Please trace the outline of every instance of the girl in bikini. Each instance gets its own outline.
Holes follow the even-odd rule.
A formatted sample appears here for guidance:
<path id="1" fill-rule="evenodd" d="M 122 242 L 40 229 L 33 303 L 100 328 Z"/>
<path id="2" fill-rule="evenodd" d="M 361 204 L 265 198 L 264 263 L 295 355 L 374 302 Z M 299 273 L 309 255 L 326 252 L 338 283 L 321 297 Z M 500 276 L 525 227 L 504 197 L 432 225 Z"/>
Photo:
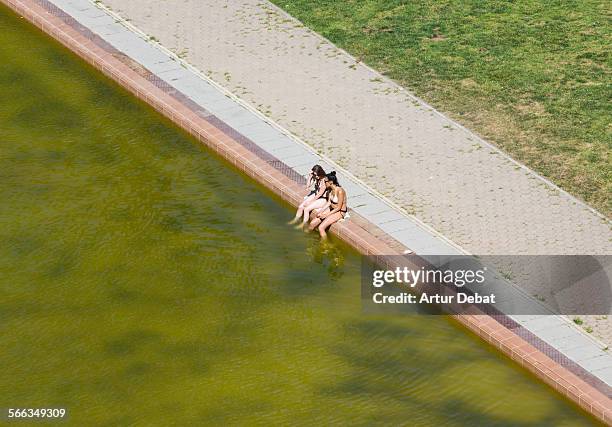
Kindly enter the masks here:
<path id="1" fill-rule="evenodd" d="M 301 224 L 296 227 L 297 228 L 303 227 L 309 219 L 311 211 L 321 207 L 325 204 L 325 200 L 324 196 L 326 189 L 322 182 L 326 176 L 326 173 L 320 165 L 315 165 L 312 169 L 307 181 L 306 188 L 311 190 L 309 194 L 305 197 L 303 202 L 299 206 L 295 216 L 288 224 L 295 224 L 303 215 L 303 220 Z"/>
<path id="2" fill-rule="evenodd" d="M 318 227 L 318 230 L 322 239 L 326 239 L 327 235 L 326 230 L 334 223 L 345 217 L 347 210 L 347 199 L 345 191 L 338 182 L 335 171 L 331 171 L 326 177 L 324 181 L 327 194 L 327 200 L 324 206 L 319 210 L 315 217 L 310 223 L 309 229 L 313 230 Z"/>

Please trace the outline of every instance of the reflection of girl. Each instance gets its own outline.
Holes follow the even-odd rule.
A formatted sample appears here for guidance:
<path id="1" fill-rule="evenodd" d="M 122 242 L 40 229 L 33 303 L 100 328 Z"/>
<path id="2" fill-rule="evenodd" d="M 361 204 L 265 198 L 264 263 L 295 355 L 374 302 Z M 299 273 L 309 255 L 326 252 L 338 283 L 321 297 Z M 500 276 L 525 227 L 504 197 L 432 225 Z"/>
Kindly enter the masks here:
<path id="1" fill-rule="evenodd" d="M 343 251 L 328 240 L 321 240 L 314 238 L 312 239 L 306 239 L 307 245 L 307 253 L 312 262 L 322 265 L 327 270 L 328 278 L 334 281 L 343 277 L 345 270 L 345 260 Z"/>
<path id="2" fill-rule="evenodd" d="M 293 224 L 299 221 L 300 217 L 304 214 L 303 224 L 306 223 L 313 208 L 309 208 L 312 203 L 317 201 L 322 198 L 326 190 L 322 182 L 326 175 L 324 169 L 319 165 L 315 165 L 312 169 L 307 181 L 306 188 L 311 190 L 309 194 L 305 197 L 303 202 L 299 206 L 295 216 L 288 224 Z M 321 203 L 319 207 L 324 206 Z"/>
<path id="3" fill-rule="evenodd" d="M 327 200 L 325 204 L 318 212 L 315 218 L 311 221 L 309 229 L 313 230 L 318 227 L 321 237 L 325 239 L 327 237 L 326 230 L 329 226 L 345 217 L 347 210 L 346 195 L 345 191 L 338 182 L 335 171 L 331 171 L 324 180 L 327 193 Z"/>

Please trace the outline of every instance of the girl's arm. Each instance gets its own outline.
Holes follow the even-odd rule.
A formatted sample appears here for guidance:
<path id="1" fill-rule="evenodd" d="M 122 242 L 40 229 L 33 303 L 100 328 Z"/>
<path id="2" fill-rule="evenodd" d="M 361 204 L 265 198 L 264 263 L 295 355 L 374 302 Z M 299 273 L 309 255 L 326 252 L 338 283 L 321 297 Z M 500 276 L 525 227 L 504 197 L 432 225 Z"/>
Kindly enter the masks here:
<path id="1" fill-rule="evenodd" d="M 313 181 L 313 177 L 312 173 L 310 174 L 309 175 L 305 187 L 307 191 L 311 186 Z"/>
<path id="2" fill-rule="evenodd" d="M 316 195 L 316 199 L 321 198 L 326 190 L 325 185 L 319 185 L 319 189 Z"/>

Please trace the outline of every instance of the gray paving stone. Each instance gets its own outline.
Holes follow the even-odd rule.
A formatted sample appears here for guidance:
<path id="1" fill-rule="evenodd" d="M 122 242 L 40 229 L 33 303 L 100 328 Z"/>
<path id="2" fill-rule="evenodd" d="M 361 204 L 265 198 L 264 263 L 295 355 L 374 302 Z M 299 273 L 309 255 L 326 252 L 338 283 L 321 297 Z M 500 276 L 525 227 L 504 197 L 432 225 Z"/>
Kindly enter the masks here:
<path id="1" fill-rule="evenodd" d="M 437 239 L 434 240 L 430 239 L 419 239 L 417 235 L 416 238 L 411 239 L 409 247 L 418 255 L 456 255 L 460 254 L 455 249 L 444 242 Z"/>
<path id="2" fill-rule="evenodd" d="M 576 334 L 576 330 L 569 325 L 564 325 L 560 326 L 556 326 L 552 328 L 543 329 L 538 331 L 538 336 L 547 341 L 548 342 L 553 343 L 564 338 L 574 338 Z"/>
<path id="3" fill-rule="evenodd" d="M 532 332 L 537 332 L 541 330 L 546 329 L 553 327 L 560 327 L 566 324 L 556 316 L 539 316 L 534 319 L 525 322 L 522 324 Z"/>
<path id="4" fill-rule="evenodd" d="M 240 132 L 242 126 L 247 124 L 256 122 L 262 120 L 250 112 L 240 107 L 236 109 L 229 111 L 223 111 L 215 110 L 215 115 L 232 127 Z"/>
<path id="5" fill-rule="evenodd" d="M 67 13 L 74 17 L 78 17 L 79 22 L 82 22 L 84 15 L 82 12 L 88 9 L 90 5 L 75 5 L 74 3 L 67 1 L 58 1 L 53 3 L 55 4 Z"/>
<path id="6" fill-rule="evenodd" d="M 364 209 L 371 205 L 369 204 L 376 203 L 379 199 L 368 193 L 366 193 L 361 195 L 357 196 L 351 198 L 352 202 L 352 206 L 355 211 L 361 215 Z M 365 213 L 367 214 L 362 215 L 367 218 L 369 214 Z"/>
<path id="7" fill-rule="evenodd" d="M 592 370 L 587 367 L 581 362 L 590 358 L 599 356 L 604 352 L 597 347 L 591 344 L 586 344 L 579 346 L 566 349 L 562 351 L 566 356 L 575 361 L 580 363 L 586 369 Z"/>
<path id="8" fill-rule="evenodd" d="M 92 6 L 87 8 L 82 11 L 83 13 L 82 17 L 83 16 L 89 18 L 95 18 L 103 16 L 107 16 L 108 18 L 108 14 L 104 11 L 92 5 Z"/>
<path id="9" fill-rule="evenodd" d="M 121 30 L 119 29 L 118 29 L 116 25 L 108 24 L 97 24 L 95 28 L 95 33 L 102 37 L 104 37 L 112 34 L 116 34 Z"/>
<path id="10" fill-rule="evenodd" d="M 342 179 L 340 182 L 341 186 L 345 189 L 349 203 L 356 197 L 367 193 L 367 189 L 364 187 L 355 183 L 348 179 Z"/>
<path id="11" fill-rule="evenodd" d="M 108 27 L 105 29 L 109 30 L 112 26 L 112 33 L 117 33 L 121 31 L 122 27 L 116 24 L 114 19 L 108 15 L 102 12 L 103 13 L 92 19 L 91 19 L 87 26 L 95 33 L 98 33 L 101 27 Z"/>
<path id="12" fill-rule="evenodd" d="M 593 341 L 587 337 L 583 335 L 576 332 L 572 335 L 566 337 L 560 338 L 554 340 L 554 346 L 560 351 L 564 353 L 569 350 L 577 348 L 587 348 L 593 346 Z"/>
<path id="13" fill-rule="evenodd" d="M 372 196 L 369 192 L 367 192 L 365 193 L 354 197 L 354 202 L 355 200 L 356 205 L 364 205 L 367 201 L 371 200 Z"/>
<path id="14" fill-rule="evenodd" d="M 599 356 L 586 359 L 579 360 L 581 365 L 586 369 L 593 372 L 597 372 L 599 370 L 606 369 L 612 367 L 612 357 L 604 352 L 600 352 L 604 354 L 597 355 Z"/>
<path id="15" fill-rule="evenodd" d="M 512 297 L 508 298 L 499 298 L 499 303 L 496 304 L 496 307 L 502 312 L 519 312 L 522 308 L 522 302 L 518 301 Z"/>
<path id="16" fill-rule="evenodd" d="M 228 97 L 222 96 L 211 97 L 207 95 L 208 101 L 206 104 L 210 105 L 211 108 L 214 108 L 215 115 L 219 117 L 221 116 L 238 112 L 242 107 L 236 105 L 234 101 Z M 253 126 L 258 122 L 247 123 L 243 130 L 248 130 L 248 128 Z"/>
<path id="17" fill-rule="evenodd" d="M 384 223 L 404 218 L 406 217 L 399 212 L 389 208 L 389 209 L 372 215 L 377 225 Z"/>
<path id="18" fill-rule="evenodd" d="M 266 124 L 260 120 L 256 120 L 258 121 L 254 121 L 251 123 L 247 123 L 241 126 L 241 133 L 246 136 L 246 132 L 248 132 L 252 130 L 253 129 L 261 129 L 261 127 L 262 123 Z M 278 133 L 278 137 L 283 136 L 282 134 Z M 255 142 L 257 141 L 252 140 Z"/>
<path id="19" fill-rule="evenodd" d="M 211 112 L 216 116 L 227 114 L 229 112 L 236 111 L 238 107 L 235 104 L 232 100 L 224 96 L 219 96 L 211 97 L 204 93 L 199 90 L 194 92 L 190 98 L 197 102 Z M 207 100 L 207 102 L 202 102 L 203 100 Z"/>
<path id="20" fill-rule="evenodd" d="M 612 367 L 605 367 L 605 368 L 594 371 L 595 374 L 603 381 L 609 385 L 612 384 Z"/>
<path id="21" fill-rule="evenodd" d="M 125 28 L 118 26 L 119 31 L 117 33 L 105 36 L 105 40 L 118 50 L 122 52 L 136 60 L 139 57 L 143 55 L 142 51 L 145 50 L 153 49 L 153 47 L 148 45 L 143 48 L 143 40 L 139 37 Z"/>
<path id="22" fill-rule="evenodd" d="M 549 309 L 539 304 L 530 297 L 521 292 L 517 287 L 503 281 L 487 281 L 485 286 L 482 287 L 483 292 L 494 292 L 499 302 L 496 306 L 502 313 L 537 313 L 540 315 L 550 315 L 551 313 Z M 542 333 L 542 336 L 562 335 L 568 335 L 572 333 L 564 329 L 558 329 L 556 326 L 551 328 L 542 330 L 545 332 L 537 332 L 538 336 Z"/>
<path id="23" fill-rule="evenodd" d="M 368 201 L 367 205 L 359 207 L 358 211 L 360 215 L 366 217 L 377 225 L 379 224 L 376 222 L 377 214 L 390 210 L 390 207 L 385 203 L 379 199 L 372 196 Z"/>
<path id="24" fill-rule="evenodd" d="M 52 2 L 63 10 L 70 14 L 74 16 L 74 14 L 80 15 L 80 11 L 81 12 L 85 11 L 94 6 L 93 4 L 81 1 L 63 0 L 60 0 Z"/>
<path id="25" fill-rule="evenodd" d="M 397 238 L 406 237 L 399 234 L 394 233 L 404 230 L 415 230 L 415 223 L 407 218 L 403 219 L 381 223 L 379 226 L 382 230 L 392 235 Z"/>
<path id="26" fill-rule="evenodd" d="M 139 63 L 149 70 L 152 65 L 159 63 L 164 63 L 169 61 L 180 66 L 180 64 L 171 57 L 167 55 L 161 51 L 157 49 L 143 49 L 140 53 Z"/>
<path id="27" fill-rule="evenodd" d="M 536 314 L 520 314 L 518 315 L 513 315 L 509 316 L 511 317 L 516 321 L 521 324 L 523 324 L 528 321 L 532 319 L 534 319 L 539 317 L 542 315 Z"/>
<path id="28" fill-rule="evenodd" d="M 291 158 L 286 159 L 282 159 L 284 163 L 288 165 L 289 167 L 293 167 L 299 165 L 314 165 L 318 161 L 318 157 L 315 156 L 309 153 L 305 152 L 304 154 L 299 156 L 295 156 Z"/>
<path id="29" fill-rule="evenodd" d="M 69 5 L 76 10 L 80 12 L 84 12 L 92 9 L 93 8 L 94 8 L 98 10 L 100 9 L 94 7 L 96 6 L 89 2 L 81 0 L 70 0 L 68 1 L 61 1 L 60 4 L 65 4 Z"/>
<path id="30" fill-rule="evenodd" d="M 292 144 L 290 145 L 286 145 L 273 149 L 270 153 L 274 155 L 281 160 L 287 159 L 297 155 L 303 155 L 309 152 L 305 148 Z"/>
<path id="31" fill-rule="evenodd" d="M 152 62 L 146 66 L 149 71 L 157 75 L 169 84 L 173 84 L 170 74 L 165 74 L 171 71 L 179 70 L 181 68 L 179 64 L 175 61 L 171 60 L 162 61 Z"/>
<path id="32" fill-rule="evenodd" d="M 276 139 L 269 139 L 265 141 L 259 141 L 258 144 L 259 146 L 269 153 L 272 153 L 276 149 L 293 146 L 292 142 L 286 138 L 281 137 Z M 308 171 L 309 171 L 311 167 L 307 167 Z"/>
<path id="33" fill-rule="evenodd" d="M 270 140 L 277 140 L 284 139 L 288 141 L 290 140 L 283 135 L 283 134 L 276 129 L 262 121 L 255 124 L 256 125 L 251 126 L 244 131 L 244 135 L 248 137 L 255 142 L 259 143 Z"/>
<path id="34" fill-rule="evenodd" d="M 168 83 L 174 86 L 175 82 L 185 79 L 189 75 L 189 71 L 184 68 L 178 63 L 173 61 L 172 63 L 165 62 L 156 64 L 154 65 L 168 64 L 165 70 L 156 73 L 158 76 Z"/>

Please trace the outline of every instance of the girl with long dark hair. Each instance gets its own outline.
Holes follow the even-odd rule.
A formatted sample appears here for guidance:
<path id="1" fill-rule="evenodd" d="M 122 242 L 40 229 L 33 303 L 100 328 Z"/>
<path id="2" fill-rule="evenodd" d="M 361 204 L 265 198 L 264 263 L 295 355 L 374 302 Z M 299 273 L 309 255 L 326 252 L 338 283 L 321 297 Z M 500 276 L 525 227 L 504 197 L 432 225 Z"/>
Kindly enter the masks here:
<path id="1" fill-rule="evenodd" d="M 307 222 L 311 211 L 315 207 L 308 209 L 311 204 L 322 198 L 326 190 L 323 181 L 326 176 L 325 172 L 321 166 L 317 164 L 318 165 L 313 166 L 307 180 L 306 189 L 311 191 L 304 197 L 304 201 L 299 205 L 295 217 L 288 224 L 295 224 L 303 215 L 304 219 L 303 218 L 302 226 Z M 322 206 L 325 203 L 318 203 Z"/>

